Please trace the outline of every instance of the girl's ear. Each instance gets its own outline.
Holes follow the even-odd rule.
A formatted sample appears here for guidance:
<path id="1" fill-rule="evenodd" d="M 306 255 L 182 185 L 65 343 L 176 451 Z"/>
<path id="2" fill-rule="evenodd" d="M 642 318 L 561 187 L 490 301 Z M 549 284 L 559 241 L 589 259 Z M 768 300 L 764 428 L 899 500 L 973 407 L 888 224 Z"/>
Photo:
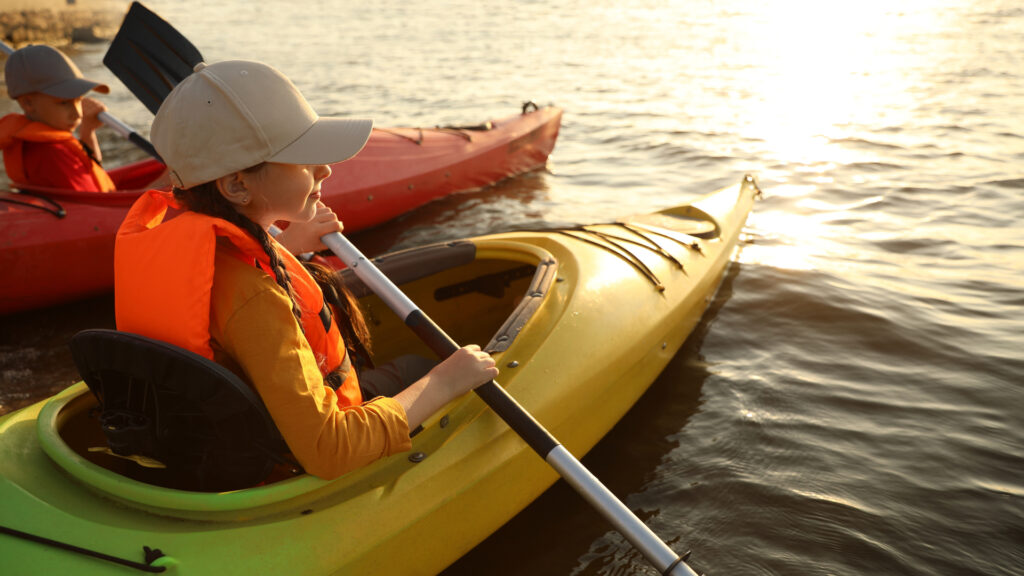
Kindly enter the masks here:
<path id="1" fill-rule="evenodd" d="M 235 173 L 216 179 L 217 189 L 222 196 L 231 203 L 236 206 L 247 206 L 250 202 L 250 193 L 246 185 L 242 172 L 235 172 Z"/>

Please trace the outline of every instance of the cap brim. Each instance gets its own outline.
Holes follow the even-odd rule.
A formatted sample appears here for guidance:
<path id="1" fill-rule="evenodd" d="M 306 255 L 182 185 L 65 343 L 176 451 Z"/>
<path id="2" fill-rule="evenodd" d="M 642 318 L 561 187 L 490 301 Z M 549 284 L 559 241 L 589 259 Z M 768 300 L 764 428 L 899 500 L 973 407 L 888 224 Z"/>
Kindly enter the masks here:
<path id="1" fill-rule="evenodd" d="M 73 78 L 45 88 L 40 92 L 59 98 L 76 98 L 85 94 L 90 91 L 94 91 L 105 94 L 107 94 L 111 91 L 107 85 L 91 81 L 81 78 Z"/>
<path id="2" fill-rule="evenodd" d="M 372 131 L 372 120 L 358 119 L 325 118 L 321 117 L 305 132 L 297 139 L 273 156 L 267 161 L 290 164 L 331 164 L 344 161 L 356 155 L 365 145 Z"/>

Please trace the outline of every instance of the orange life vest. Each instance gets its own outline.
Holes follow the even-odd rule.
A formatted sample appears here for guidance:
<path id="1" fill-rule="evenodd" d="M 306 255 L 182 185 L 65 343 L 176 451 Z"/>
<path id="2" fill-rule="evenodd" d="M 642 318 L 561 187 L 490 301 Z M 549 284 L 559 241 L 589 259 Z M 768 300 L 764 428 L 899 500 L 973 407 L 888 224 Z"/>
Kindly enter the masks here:
<path id="1" fill-rule="evenodd" d="M 169 207 L 179 208 L 171 193 L 149 190 L 135 202 L 118 231 L 115 248 L 115 310 L 117 329 L 168 342 L 213 360 L 209 326 L 215 255 L 218 238 L 225 238 L 238 249 L 238 256 L 270 272 L 269 258 L 257 240 L 237 226 L 223 220 L 187 210 L 165 222 L 164 218 Z M 341 408 L 362 403 L 358 381 L 337 325 L 318 285 L 302 265 L 284 248 L 274 242 L 290 276 L 296 302 L 301 311 L 301 324 L 306 338 L 315 355 L 321 374 L 325 376 L 340 367 L 345 378 L 335 391 Z"/>
<path id="2" fill-rule="evenodd" d="M 95 192 L 107 192 L 116 190 L 116 186 L 105 170 L 89 156 L 82 145 L 71 132 L 57 129 L 43 123 L 30 120 L 22 114 L 9 114 L 0 119 L 0 149 L 2 149 L 5 169 L 10 180 L 17 185 L 24 187 L 32 185 L 25 173 L 23 150 L 24 142 L 49 143 L 65 147 L 82 159 L 85 164 L 91 166 L 91 174 L 96 184 Z"/>

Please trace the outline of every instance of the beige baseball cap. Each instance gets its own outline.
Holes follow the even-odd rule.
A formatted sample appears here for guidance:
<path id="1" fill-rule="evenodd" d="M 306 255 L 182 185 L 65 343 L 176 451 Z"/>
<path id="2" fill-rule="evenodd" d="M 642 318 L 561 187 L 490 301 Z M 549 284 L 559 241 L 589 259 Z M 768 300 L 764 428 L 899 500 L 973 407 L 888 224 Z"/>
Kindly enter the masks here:
<path id="1" fill-rule="evenodd" d="M 5 78 L 9 96 L 14 99 L 29 93 L 40 92 L 59 98 L 76 98 L 92 90 L 106 94 L 110 91 L 107 85 L 85 79 L 76 65 L 65 55 L 55 48 L 44 45 L 28 45 L 10 54 L 5 64 Z"/>
<path id="2" fill-rule="evenodd" d="M 263 63 L 237 60 L 197 65 L 193 72 L 174 88 L 158 110 L 151 129 L 152 143 L 169 168 L 172 182 L 180 188 L 189 188 L 265 162 L 293 164 L 331 164 L 351 158 L 363 148 L 372 130 L 372 119 L 320 118 L 292 82 L 277 70 Z"/>

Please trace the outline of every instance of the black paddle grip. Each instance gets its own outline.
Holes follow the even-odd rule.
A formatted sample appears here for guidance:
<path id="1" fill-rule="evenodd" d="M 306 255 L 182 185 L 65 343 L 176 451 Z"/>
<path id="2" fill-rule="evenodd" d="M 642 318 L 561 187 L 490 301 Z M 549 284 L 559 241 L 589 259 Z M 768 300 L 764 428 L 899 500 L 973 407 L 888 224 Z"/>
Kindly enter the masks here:
<path id="1" fill-rule="evenodd" d="M 459 349 L 459 345 L 445 333 L 442 329 L 420 310 L 416 309 L 406 317 L 405 323 L 440 359 L 445 359 Z"/>
<path id="2" fill-rule="evenodd" d="M 559 445 L 558 441 L 517 402 L 507 391 L 493 380 L 478 387 L 475 391 L 493 411 L 501 417 L 541 458 L 546 460 L 549 453 Z"/>
<path id="3" fill-rule="evenodd" d="M 135 132 L 131 132 L 128 137 L 129 140 L 138 147 L 160 162 L 166 164 L 160 156 L 153 145 L 147 140 Z"/>
<path id="4" fill-rule="evenodd" d="M 487 405 L 521 437 L 525 440 L 532 449 L 545 459 L 551 451 L 559 445 L 558 441 L 517 402 L 507 391 L 492 380 L 478 387 L 475 391 Z M 405 320 L 405 324 L 417 334 L 440 358 L 445 359 L 459 349 L 458 344 L 452 339 L 424 313 L 417 309 L 410 313 Z"/>

